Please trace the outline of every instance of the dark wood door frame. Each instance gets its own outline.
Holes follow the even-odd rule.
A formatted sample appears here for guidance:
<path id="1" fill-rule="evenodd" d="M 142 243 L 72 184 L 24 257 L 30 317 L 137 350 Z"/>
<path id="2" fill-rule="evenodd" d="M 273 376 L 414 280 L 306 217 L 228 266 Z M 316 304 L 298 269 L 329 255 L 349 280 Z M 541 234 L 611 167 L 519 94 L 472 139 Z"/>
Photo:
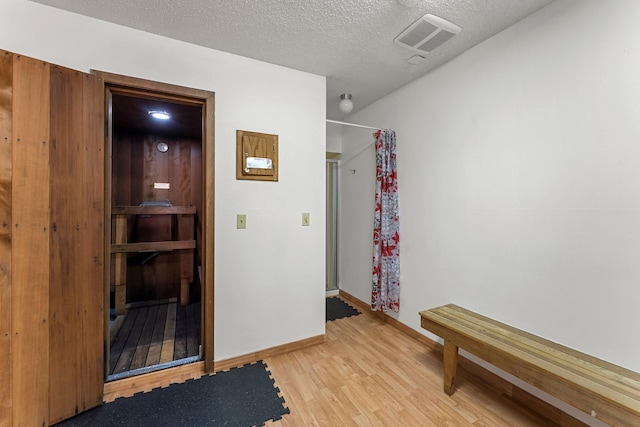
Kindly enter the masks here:
<path id="1" fill-rule="evenodd" d="M 161 100 L 201 104 L 203 112 L 202 151 L 202 300 L 202 344 L 205 372 L 213 372 L 214 368 L 213 358 L 214 334 L 214 201 L 214 118 L 215 94 L 212 92 L 114 74 L 93 70 L 90 72 L 101 78 L 104 83 L 105 105 L 105 241 L 104 279 L 105 291 L 105 307 L 109 307 L 108 292 L 110 281 L 110 271 L 111 213 L 111 170 L 112 138 L 110 102 L 110 93 L 113 91 L 131 94 L 152 95 Z M 109 325 L 108 319 L 109 311 L 105 309 L 105 359 L 108 347 Z"/>

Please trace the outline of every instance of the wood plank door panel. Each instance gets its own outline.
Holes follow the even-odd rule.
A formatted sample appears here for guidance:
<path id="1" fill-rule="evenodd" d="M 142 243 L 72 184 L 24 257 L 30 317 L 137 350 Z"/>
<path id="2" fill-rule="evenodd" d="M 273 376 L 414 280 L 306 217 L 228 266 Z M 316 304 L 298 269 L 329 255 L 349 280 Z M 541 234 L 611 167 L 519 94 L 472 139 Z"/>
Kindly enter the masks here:
<path id="1" fill-rule="evenodd" d="M 82 346 L 75 346 L 82 362 L 76 373 L 81 378 L 79 392 L 84 402 L 85 409 L 102 404 L 105 369 L 104 349 L 105 311 L 104 274 L 105 242 L 105 228 L 104 223 L 105 205 L 104 108 L 104 85 L 99 77 L 89 74 L 84 74 L 83 107 L 83 147 L 86 157 L 82 167 L 84 180 L 83 186 L 85 204 L 90 212 L 85 218 L 84 245 L 80 252 L 87 255 L 84 259 L 85 278 L 91 278 L 78 291 L 81 301 L 82 310 L 79 314 L 79 320 L 82 328 L 80 334 Z"/>
<path id="2" fill-rule="evenodd" d="M 12 212 L 11 304 L 12 308 L 12 397 L 14 425 L 37 426 L 48 425 L 49 369 L 48 363 L 49 353 L 49 184 L 50 180 L 49 171 L 49 86 L 50 64 L 14 54 L 13 65 L 13 101 L 12 196 L 11 200 Z"/>
<path id="3" fill-rule="evenodd" d="M 50 156 L 51 178 L 51 217 L 50 298 L 49 302 L 50 320 L 50 385 L 49 406 L 50 422 L 54 423 L 101 404 L 103 382 L 103 358 L 102 343 L 103 317 L 103 229 L 103 139 L 94 129 L 100 130 L 102 121 L 100 110 L 102 103 L 97 77 L 61 67 L 51 66 L 51 149 Z"/>
<path id="4" fill-rule="evenodd" d="M 82 184 L 82 176 L 76 176 L 81 160 L 78 150 L 82 137 L 82 122 L 77 119 L 82 113 L 82 76 L 72 71 L 58 67 L 51 67 L 51 148 L 50 152 L 51 172 L 51 217 L 52 231 L 50 237 L 51 252 L 50 261 L 50 297 L 49 301 L 50 319 L 50 389 L 55 392 L 49 393 L 49 404 L 50 422 L 54 423 L 74 414 L 75 410 L 68 414 L 66 408 L 75 408 L 78 378 L 70 372 L 77 363 L 75 350 L 77 324 L 75 319 L 76 303 L 76 284 L 80 274 L 76 262 L 82 263 L 83 257 L 74 250 L 81 244 L 82 237 L 79 233 L 79 215 L 83 214 L 79 197 L 80 189 L 74 189 L 75 179 L 78 184 Z M 57 192 L 64 193 L 66 197 L 56 197 Z"/>

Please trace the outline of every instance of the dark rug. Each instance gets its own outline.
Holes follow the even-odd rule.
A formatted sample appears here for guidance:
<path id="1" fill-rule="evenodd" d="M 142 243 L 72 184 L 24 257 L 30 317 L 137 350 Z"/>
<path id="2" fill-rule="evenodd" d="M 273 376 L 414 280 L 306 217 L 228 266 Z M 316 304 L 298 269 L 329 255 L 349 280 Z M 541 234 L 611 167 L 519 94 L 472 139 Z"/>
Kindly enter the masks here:
<path id="1" fill-rule="evenodd" d="M 180 384 L 174 384 L 164 389 L 159 388 L 147 393 L 140 393 L 128 398 L 120 398 L 58 424 L 63 427 L 90 426 L 231 426 L 237 427 L 260 426 L 269 420 L 278 420 L 290 410 L 284 406 L 284 399 L 278 395 L 279 389 L 275 386 L 265 363 L 260 361 L 256 363 L 207 376 Z"/>
<path id="2" fill-rule="evenodd" d="M 329 298 L 326 298 L 326 322 L 361 314 L 359 311 L 348 304 L 341 299 L 337 297 L 333 297 Z"/>

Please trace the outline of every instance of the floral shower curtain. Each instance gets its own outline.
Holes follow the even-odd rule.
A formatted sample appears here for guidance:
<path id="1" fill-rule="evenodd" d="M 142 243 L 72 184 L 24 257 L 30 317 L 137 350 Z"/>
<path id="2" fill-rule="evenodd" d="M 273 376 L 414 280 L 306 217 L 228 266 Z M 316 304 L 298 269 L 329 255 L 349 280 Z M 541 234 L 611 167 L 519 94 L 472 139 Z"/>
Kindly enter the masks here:
<path id="1" fill-rule="evenodd" d="M 391 130 L 378 130 L 374 135 L 376 142 L 376 186 L 373 241 L 373 265 L 371 309 L 375 311 L 379 310 L 385 312 L 390 309 L 398 313 L 399 309 L 400 277 L 399 244 L 400 238 L 399 227 L 398 189 L 396 163 L 396 143 L 395 132 Z"/>

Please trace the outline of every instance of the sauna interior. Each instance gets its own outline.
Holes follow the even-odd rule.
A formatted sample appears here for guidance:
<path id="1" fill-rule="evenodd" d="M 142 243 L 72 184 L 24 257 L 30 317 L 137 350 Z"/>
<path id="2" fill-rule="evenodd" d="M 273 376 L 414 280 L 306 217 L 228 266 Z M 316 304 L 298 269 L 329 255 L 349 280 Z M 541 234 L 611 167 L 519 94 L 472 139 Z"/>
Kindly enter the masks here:
<path id="1" fill-rule="evenodd" d="M 109 312 L 109 362 L 105 368 L 108 381 L 199 360 L 201 356 L 201 302 L 202 216 L 202 141 L 203 106 L 195 101 L 168 99 L 156 94 L 140 93 L 112 88 L 109 93 L 111 164 L 106 168 L 111 170 L 110 189 L 111 241 L 111 266 L 108 290 Z M 169 118 L 154 118 L 152 112 L 168 112 Z"/>

